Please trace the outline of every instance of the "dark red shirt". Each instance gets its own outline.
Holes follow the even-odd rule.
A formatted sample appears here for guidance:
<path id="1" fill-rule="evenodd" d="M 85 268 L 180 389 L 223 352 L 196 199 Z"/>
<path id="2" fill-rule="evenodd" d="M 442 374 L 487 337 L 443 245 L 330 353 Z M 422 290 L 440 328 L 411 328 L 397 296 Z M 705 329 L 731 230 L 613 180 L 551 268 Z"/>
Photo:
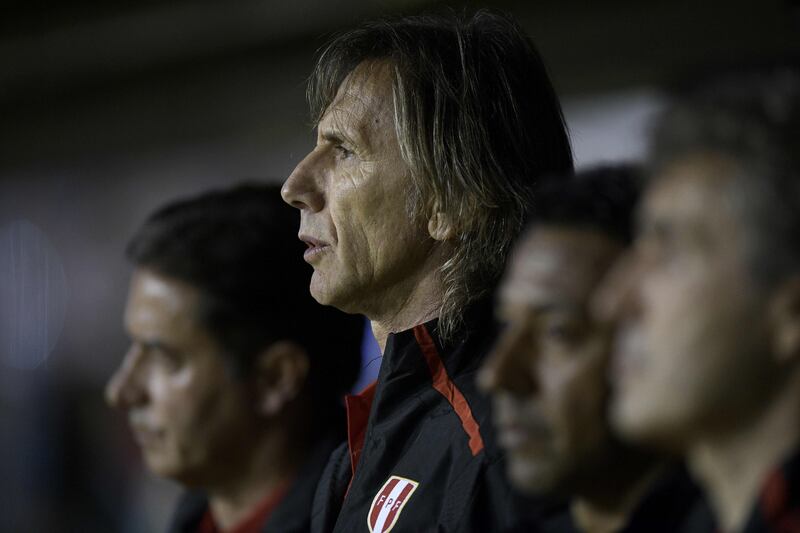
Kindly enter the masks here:
<path id="1" fill-rule="evenodd" d="M 277 506 L 279 505 L 285 496 L 291 483 L 287 480 L 283 482 L 260 502 L 258 506 L 242 521 L 233 528 L 225 531 L 219 528 L 215 522 L 212 514 L 210 508 L 207 509 L 201 521 L 198 526 L 197 533 L 260 533 L 261 529 Z"/>
<path id="2" fill-rule="evenodd" d="M 743 533 L 800 533 L 800 450 L 796 450 L 787 461 L 770 473 L 762 487 L 759 497 L 752 511 Z"/>

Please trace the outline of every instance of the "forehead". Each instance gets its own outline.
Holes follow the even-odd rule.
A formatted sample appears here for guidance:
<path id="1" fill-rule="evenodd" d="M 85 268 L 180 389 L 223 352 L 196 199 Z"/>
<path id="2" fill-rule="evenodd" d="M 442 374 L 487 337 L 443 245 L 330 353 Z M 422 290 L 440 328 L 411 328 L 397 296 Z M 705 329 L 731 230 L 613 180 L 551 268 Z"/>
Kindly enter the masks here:
<path id="1" fill-rule="evenodd" d="M 133 272 L 125 313 L 125 320 L 130 329 L 153 331 L 158 330 L 169 330 L 177 332 L 194 328 L 195 324 L 195 318 L 200 301 L 200 294 L 198 290 L 190 285 L 179 280 L 167 277 L 147 269 L 138 268 Z"/>
<path id="2" fill-rule="evenodd" d="M 562 303 L 566 305 L 583 305 L 612 262 L 622 250 L 622 246 L 598 231 L 550 226 L 543 226 L 535 229 L 520 242 L 513 255 L 500 292 L 501 303 L 532 305 L 539 303 Z"/>
<path id="3" fill-rule="evenodd" d="M 674 224 L 687 227 L 706 226 L 723 229 L 735 224 L 733 177 L 738 170 L 736 165 L 732 160 L 719 155 L 708 153 L 697 153 L 680 158 L 665 167 L 654 177 L 652 185 L 645 195 L 642 212 L 645 222 L 654 219 L 667 220 Z"/>
<path id="4" fill-rule="evenodd" d="M 387 61 L 370 61 L 359 64 L 344 80 L 340 86 L 334 99 L 326 110 L 319 124 L 320 131 L 327 128 L 347 129 L 355 133 L 366 134 L 393 122 L 394 101 L 392 87 L 393 76 L 391 66 Z"/>

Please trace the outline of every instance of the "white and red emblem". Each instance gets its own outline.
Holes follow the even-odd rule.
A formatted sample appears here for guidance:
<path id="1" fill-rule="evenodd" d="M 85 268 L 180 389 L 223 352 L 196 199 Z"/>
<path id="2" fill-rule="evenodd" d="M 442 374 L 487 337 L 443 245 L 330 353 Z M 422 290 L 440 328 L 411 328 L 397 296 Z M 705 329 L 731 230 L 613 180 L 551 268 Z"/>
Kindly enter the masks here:
<path id="1" fill-rule="evenodd" d="M 389 477 L 374 498 L 367 519 L 368 526 L 371 533 L 387 533 L 392 529 L 404 507 L 418 486 L 418 482 L 394 475 Z"/>

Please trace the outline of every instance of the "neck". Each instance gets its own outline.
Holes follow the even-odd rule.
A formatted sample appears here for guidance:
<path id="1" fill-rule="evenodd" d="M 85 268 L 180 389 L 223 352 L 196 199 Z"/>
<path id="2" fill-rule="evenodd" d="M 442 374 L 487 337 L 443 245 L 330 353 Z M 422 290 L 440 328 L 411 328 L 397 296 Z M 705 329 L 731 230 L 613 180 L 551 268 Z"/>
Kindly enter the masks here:
<path id="1" fill-rule="evenodd" d="M 440 286 L 435 270 L 430 269 L 427 273 L 407 284 L 410 288 L 404 295 L 393 298 L 389 295 L 380 295 L 386 311 L 367 314 L 371 322 L 371 327 L 382 353 L 384 352 L 387 340 L 389 334 L 403 331 L 436 318 L 438 315 L 442 299 Z"/>
<path id="2" fill-rule="evenodd" d="M 269 436 L 265 435 L 260 446 L 254 447 L 255 452 L 242 463 L 241 468 L 236 468 L 236 475 L 229 475 L 226 481 L 221 481 L 213 486 L 204 487 L 209 497 L 209 506 L 215 522 L 221 530 L 230 530 L 253 513 L 265 497 L 284 483 L 295 471 L 303 454 L 290 446 L 284 435 L 275 435 L 274 428 Z"/>
<path id="3" fill-rule="evenodd" d="M 654 463 L 652 456 L 638 455 L 633 461 L 622 460 L 615 463 L 623 467 L 615 470 L 613 477 L 609 478 L 606 474 L 595 476 L 596 482 L 593 487 L 588 487 L 575 497 L 571 506 L 571 513 L 579 530 L 585 533 L 611 533 L 621 530 L 627 523 L 632 513 L 658 476 L 662 473 L 663 467 L 660 463 Z M 634 450 L 630 452 L 636 454 Z"/>
<path id="4" fill-rule="evenodd" d="M 769 472 L 780 464 L 800 442 L 800 432 L 798 424 L 800 420 L 800 403 L 797 392 L 800 388 L 800 372 L 790 380 L 759 415 L 742 423 L 736 428 L 724 434 L 719 434 L 699 439 L 688 451 L 689 466 L 693 474 L 705 488 L 719 524 L 725 531 L 736 531 L 743 528 L 761 486 Z"/>
<path id="5" fill-rule="evenodd" d="M 399 320 L 390 322 L 371 320 L 371 329 L 382 353 L 384 352 L 389 333 L 395 333 L 413 328 L 415 326 L 429 321 L 435 319 L 438 315 L 438 306 L 424 312 L 414 313 L 414 318 L 409 318 L 406 320 Z"/>

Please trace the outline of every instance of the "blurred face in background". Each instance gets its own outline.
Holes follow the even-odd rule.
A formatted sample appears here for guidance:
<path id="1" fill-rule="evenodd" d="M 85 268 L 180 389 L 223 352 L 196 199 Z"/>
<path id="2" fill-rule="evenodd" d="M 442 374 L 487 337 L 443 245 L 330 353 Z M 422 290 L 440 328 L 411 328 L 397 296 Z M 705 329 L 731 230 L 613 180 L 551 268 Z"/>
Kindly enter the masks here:
<path id="1" fill-rule="evenodd" d="M 608 391 L 606 375 L 611 333 L 590 318 L 588 304 L 595 288 L 621 250 L 621 246 L 598 231 L 544 225 L 534 230 L 516 248 L 499 292 L 496 313 L 506 327 L 481 373 L 480 385 L 491 394 L 500 442 L 507 452 L 509 475 L 515 486 L 527 492 L 537 493 L 571 489 L 582 479 L 596 476 L 612 443 L 605 412 Z"/>
<path id="2" fill-rule="evenodd" d="M 388 64 L 370 63 L 361 65 L 348 76 L 317 126 L 317 145 L 296 167 L 283 186 L 282 195 L 286 202 L 301 210 L 300 238 L 309 245 L 303 258 L 315 268 L 310 285 L 311 293 L 318 302 L 348 311 L 373 315 L 386 301 L 392 306 L 414 289 L 420 276 L 426 275 L 432 242 L 427 233 L 427 226 L 408 217 L 407 200 L 412 184 L 409 168 L 403 160 L 395 128 L 391 75 Z"/>
<path id="3" fill-rule="evenodd" d="M 748 267 L 747 226 L 736 203 L 736 188 L 731 178 L 739 170 L 732 161 L 713 154 L 699 154 L 675 161 L 656 176 L 643 202 L 639 236 L 633 253 L 610 278 L 599 299 L 600 311 L 620 323 L 614 368 L 615 397 L 612 403 L 612 419 L 620 431 L 632 438 L 681 448 L 690 437 L 723 431 L 736 421 L 743 422 L 765 393 L 769 369 L 765 363 L 767 351 L 765 300 Z"/>
<path id="4" fill-rule="evenodd" d="M 259 423 L 249 402 L 246 387 L 230 377 L 230 371 L 225 365 L 221 348 L 197 319 L 201 293 L 191 285 L 139 268 L 133 275 L 125 313 L 125 325 L 132 343 L 120 366 L 107 385 L 106 394 L 108 403 L 127 412 L 129 424 L 149 468 L 156 474 L 189 485 L 209 485 L 235 473 L 237 465 L 248 456 Z"/>

